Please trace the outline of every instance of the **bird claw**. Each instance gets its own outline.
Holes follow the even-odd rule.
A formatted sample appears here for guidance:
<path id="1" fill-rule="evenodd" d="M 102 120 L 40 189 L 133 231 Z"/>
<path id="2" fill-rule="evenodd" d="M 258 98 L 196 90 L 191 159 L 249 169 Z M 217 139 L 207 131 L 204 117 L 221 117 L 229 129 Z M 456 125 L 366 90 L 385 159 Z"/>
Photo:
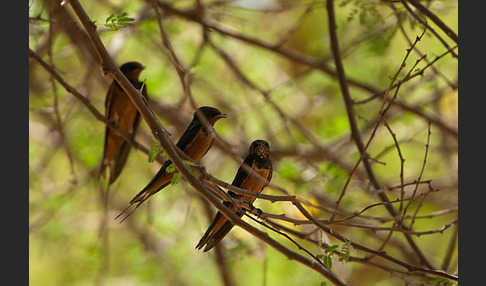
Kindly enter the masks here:
<path id="1" fill-rule="evenodd" d="M 250 208 L 253 214 L 255 211 L 256 213 L 257 218 L 261 218 L 261 217 L 263 213 L 264 212 L 260 209 L 253 206 L 253 204 L 250 204 Z"/>
<path id="2" fill-rule="evenodd" d="M 103 73 L 104 76 L 106 76 L 110 74 L 111 72 L 112 74 L 112 70 L 104 63 L 102 63 L 100 68 L 102 73 Z"/>

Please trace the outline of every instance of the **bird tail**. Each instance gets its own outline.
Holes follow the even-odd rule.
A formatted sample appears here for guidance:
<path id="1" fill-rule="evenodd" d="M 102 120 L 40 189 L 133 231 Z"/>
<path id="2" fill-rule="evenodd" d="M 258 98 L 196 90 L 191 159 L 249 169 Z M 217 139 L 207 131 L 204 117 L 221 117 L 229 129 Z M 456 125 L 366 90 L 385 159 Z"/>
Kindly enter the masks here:
<path id="1" fill-rule="evenodd" d="M 212 222 L 203 236 L 198 243 L 195 248 L 197 249 L 201 249 L 207 242 L 210 238 L 210 234 L 211 234 L 215 226 L 220 219 L 221 219 L 222 215 L 220 212 L 218 212 Z"/>
<path id="2" fill-rule="evenodd" d="M 116 216 L 115 219 L 121 218 L 120 223 L 130 216 L 137 208 L 151 196 L 170 184 L 172 178 L 174 173 L 167 174 L 166 171 L 167 166 L 170 164 L 170 160 L 168 164 L 166 161 L 159 171 L 144 189 L 141 190 L 129 203 L 129 205 Z"/>
<path id="3" fill-rule="evenodd" d="M 206 245 L 203 251 L 206 252 L 212 248 L 231 230 L 234 225 L 220 212 L 218 212 L 213 221 L 199 242 L 196 246 L 196 249 L 201 249 L 205 245 Z M 224 206 L 231 207 L 231 202 L 224 202 Z M 237 214 L 241 216 L 239 211 Z M 232 208 L 233 211 L 237 211 L 236 210 Z"/>
<path id="4" fill-rule="evenodd" d="M 111 185 L 120 175 L 127 161 L 127 160 L 131 147 L 125 140 L 124 142 L 119 153 L 116 158 L 115 161 L 113 168 L 110 168 L 110 173 L 109 184 Z"/>
<path id="5" fill-rule="evenodd" d="M 234 225 L 229 221 L 226 221 L 222 227 L 212 236 L 206 244 L 206 245 L 203 251 L 206 252 L 213 248 L 218 242 L 222 240 L 227 233 L 232 229 Z"/>

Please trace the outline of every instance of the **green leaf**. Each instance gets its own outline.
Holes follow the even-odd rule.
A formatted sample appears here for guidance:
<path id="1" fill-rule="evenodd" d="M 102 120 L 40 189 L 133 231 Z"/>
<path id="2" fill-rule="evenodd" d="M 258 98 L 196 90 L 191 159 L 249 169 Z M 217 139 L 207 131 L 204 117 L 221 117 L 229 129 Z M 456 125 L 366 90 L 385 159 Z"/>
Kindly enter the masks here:
<path id="1" fill-rule="evenodd" d="M 156 142 L 153 143 L 149 151 L 148 156 L 148 160 L 150 163 L 154 162 L 155 158 L 157 157 L 161 150 L 162 149 L 160 143 L 156 141 Z"/>
<path id="2" fill-rule="evenodd" d="M 166 169 L 167 174 L 168 173 L 171 173 L 176 171 L 174 164 L 170 164 Z"/>
<path id="3" fill-rule="evenodd" d="M 124 12 L 120 14 L 119 15 L 113 14 L 107 17 L 105 23 L 105 27 L 109 27 L 112 31 L 116 31 L 120 28 L 126 27 L 130 21 L 131 22 L 135 21 L 135 19 L 133 18 L 127 17 L 127 14 L 128 13 Z"/>
<path id="4" fill-rule="evenodd" d="M 106 22 L 107 23 L 111 21 L 115 16 L 115 14 L 111 14 L 111 15 L 107 17 Z"/>
<path id="5" fill-rule="evenodd" d="M 172 178 L 171 183 L 173 185 L 177 184 L 179 181 L 180 177 L 180 173 L 175 173 Z"/>
<path id="6" fill-rule="evenodd" d="M 194 168 L 188 168 L 189 172 L 195 177 L 197 177 L 198 173 Z"/>
<path id="7" fill-rule="evenodd" d="M 339 261 L 341 262 L 345 262 L 349 261 L 350 252 L 350 248 L 351 244 L 350 241 L 346 241 L 341 247 L 341 251 L 342 253 L 339 257 Z"/>
<path id="8" fill-rule="evenodd" d="M 326 267 L 330 269 L 332 268 L 332 260 L 331 256 L 325 256 L 323 262 Z"/>
<path id="9" fill-rule="evenodd" d="M 337 245 L 333 245 L 328 247 L 324 250 L 325 252 L 326 253 L 330 253 L 328 254 L 334 253 L 339 246 Z"/>
<path id="10" fill-rule="evenodd" d="M 120 19 L 120 21 L 125 22 L 131 22 L 136 20 L 133 18 L 128 17 L 124 17 Z"/>

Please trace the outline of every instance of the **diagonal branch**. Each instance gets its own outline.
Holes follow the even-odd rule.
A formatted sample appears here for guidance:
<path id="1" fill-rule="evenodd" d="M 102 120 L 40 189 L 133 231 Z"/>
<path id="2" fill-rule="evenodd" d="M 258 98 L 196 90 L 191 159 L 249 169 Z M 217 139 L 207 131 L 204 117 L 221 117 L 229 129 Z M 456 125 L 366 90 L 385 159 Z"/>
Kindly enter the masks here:
<path id="1" fill-rule="evenodd" d="M 70 0 L 70 4 L 82 23 L 101 58 L 102 65 L 105 71 L 117 81 L 141 114 L 144 119 L 150 127 L 152 132 L 166 152 L 177 170 L 202 196 L 219 210 L 233 223 L 239 226 L 265 242 L 289 258 L 298 261 L 303 264 L 321 274 L 332 282 L 333 284 L 342 286 L 347 285 L 328 269 L 297 253 L 290 250 L 270 237 L 267 233 L 261 231 L 247 223 L 220 202 L 218 198 L 204 185 L 196 178 L 191 173 L 187 168 L 178 153 L 177 148 L 170 139 L 168 134 L 159 124 L 157 120 L 142 98 L 140 94 L 120 71 L 118 67 L 108 54 L 96 31 L 96 27 L 90 19 L 81 5 L 78 0 Z"/>
<path id="2" fill-rule="evenodd" d="M 448 35 L 451 39 L 455 41 L 456 44 L 458 44 L 458 35 L 449 27 L 436 15 L 430 11 L 427 7 L 423 6 L 418 0 L 407 0 L 411 5 L 418 9 L 421 13 L 425 15 L 429 18 Z"/>

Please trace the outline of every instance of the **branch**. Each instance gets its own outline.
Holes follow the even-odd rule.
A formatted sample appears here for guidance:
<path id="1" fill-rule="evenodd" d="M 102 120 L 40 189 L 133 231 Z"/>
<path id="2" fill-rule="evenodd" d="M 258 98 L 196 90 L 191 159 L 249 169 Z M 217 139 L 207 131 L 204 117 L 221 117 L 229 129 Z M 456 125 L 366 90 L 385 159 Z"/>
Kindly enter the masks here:
<path id="1" fill-rule="evenodd" d="M 381 187 L 377 180 L 369 162 L 368 157 L 355 120 L 355 114 L 352 102 L 348 89 L 340 55 L 338 41 L 336 32 L 337 28 L 336 25 L 333 0 L 327 0 L 326 5 L 328 12 L 329 29 L 331 42 L 332 51 L 334 56 L 336 67 L 338 71 L 340 84 L 342 93 L 345 103 L 352 132 L 351 135 L 356 144 L 361 155 L 362 160 L 369 177 L 370 181 L 375 188 L 380 189 Z M 422 262 L 429 268 L 433 268 L 427 260 L 422 252 L 415 243 L 409 234 L 403 233 L 412 248 L 417 254 Z M 392 205 L 385 205 L 388 211 L 394 218 L 398 215 Z M 380 199 L 385 202 L 389 201 L 388 197 L 383 193 L 379 193 Z M 342 193 L 336 204 L 336 209 L 340 201 L 344 194 L 344 188 Z M 407 228 L 400 222 L 399 227 Z M 410 52 L 410 50 L 405 57 L 404 63 Z M 383 110 L 382 114 L 383 116 L 386 110 Z M 417 38 L 416 42 L 421 38 Z M 371 142 L 371 137 L 368 142 Z M 398 86 L 396 90 L 398 93 Z M 381 120 L 379 120 L 377 126 L 378 125 Z M 332 215 L 331 220 L 332 222 L 333 217 Z M 352 173 L 348 176 L 351 177 Z"/>
<path id="2" fill-rule="evenodd" d="M 147 107 L 140 94 L 126 78 L 121 72 L 118 67 L 108 54 L 96 31 L 96 27 L 90 19 L 80 4 L 78 0 L 69 0 L 70 4 L 82 23 L 101 58 L 104 70 L 118 82 L 129 97 L 151 129 L 153 135 L 157 138 L 176 168 L 179 172 L 191 185 L 195 189 L 208 201 L 224 214 L 232 223 L 239 226 L 265 242 L 289 258 L 300 262 L 321 274 L 336 285 L 347 285 L 328 269 L 317 264 L 305 257 L 288 249 L 270 237 L 265 233 L 259 230 L 245 222 L 238 216 L 220 202 L 210 190 L 194 177 L 184 164 L 176 149 L 177 148 L 170 139 L 166 131 L 162 129 L 154 115 Z"/>
<path id="3" fill-rule="evenodd" d="M 279 47 L 274 44 L 240 34 L 234 32 L 210 23 L 199 17 L 195 10 L 181 10 L 174 8 L 170 5 L 159 1 L 158 4 L 160 8 L 170 15 L 175 15 L 177 16 L 199 24 L 208 30 L 216 32 L 224 36 L 227 36 L 257 47 L 273 52 L 299 64 L 305 65 L 323 72 L 334 78 L 337 78 L 338 74 L 321 60 L 312 57 L 293 50 L 288 49 L 283 47 Z M 371 85 L 348 77 L 347 80 L 348 85 L 362 90 L 377 96 L 381 96 L 386 92 Z M 420 111 L 419 110 L 416 114 L 435 124 L 438 123 L 433 121 L 429 118 L 430 116 Z M 404 103 L 399 105 L 395 101 L 394 104 L 403 109 L 408 104 Z M 442 130 L 443 124 L 440 126 Z M 447 48 L 450 49 L 450 48 L 447 44 Z"/>
<path id="4" fill-rule="evenodd" d="M 458 37 L 456 33 L 450 28 L 437 16 L 433 13 L 426 7 L 422 5 L 419 1 L 415 0 L 407 0 L 407 2 L 408 2 L 429 18 L 447 34 L 451 39 L 455 41 L 456 44 L 458 44 Z"/>
<path id="5" fill-rule="evenodd" d="M 435 37 L 448 49 L 450 49 L 450 47 L 448 43 L 431 27 L 429 26 L 427 22 L 414 12 L 408 5 L 405 0 L 400 0 L 409 13 L 419 22 L 425 27 L 430 30 Z M 453 52 L 452 51 L 452 55 L 456 58 L 459 56 Z"/>

